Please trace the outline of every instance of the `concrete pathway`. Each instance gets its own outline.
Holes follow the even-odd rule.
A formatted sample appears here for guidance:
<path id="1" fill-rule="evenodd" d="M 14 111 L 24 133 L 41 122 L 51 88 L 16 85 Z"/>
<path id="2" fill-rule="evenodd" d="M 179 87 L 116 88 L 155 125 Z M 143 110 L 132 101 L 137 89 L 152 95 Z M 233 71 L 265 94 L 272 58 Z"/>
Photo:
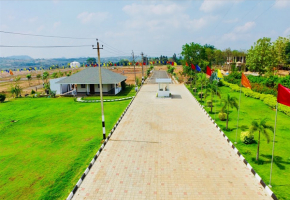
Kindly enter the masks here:
<path id="1" fill-rule="evenodd" d="M 144 85 L 99 157 L 75 195 L 73 199 L 137 199 L 162 199 L 166 200 L 189 199 L 220 199 L 224 200 L 243 199 L 267 200 L 271 199 L 266 193 L 262 187 L 234 152 L 208 118 L 201 110 L 191 95 L 183 85 L 169 85 L 173 95 L 180 97 L 171 99 L 160 99 L 156 98 L 157 85 Z"/>
<path id="2" fill-rule="evenodd" d="M 147 82 L 145 83 L 152 84 L 157 84 L 155 80 L 157 79 L 155 78 L 170 78 L 167 73 L 166 71 L 162 70 L 154 70 L 152 76 L 147 80 L 146 80 Z"/>

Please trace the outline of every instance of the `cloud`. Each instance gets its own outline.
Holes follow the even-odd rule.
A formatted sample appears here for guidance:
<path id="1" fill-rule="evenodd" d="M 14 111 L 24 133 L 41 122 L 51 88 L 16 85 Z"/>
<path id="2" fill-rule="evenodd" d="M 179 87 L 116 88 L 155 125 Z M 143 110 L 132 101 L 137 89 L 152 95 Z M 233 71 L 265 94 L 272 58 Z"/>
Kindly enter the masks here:
<path id="1" fill-rule="evenodd" d="M 255 22 L 248 22 L 243 25 L 244 26 L 239 26 L 237 27 L 231 32 L 223 35 L 223 40 L 229 41 L 229 40 L 233 41 L 240 40 L 245 40 L 250 38 L 251 36 L 252 35 L 248 32 L 256 25 Z"/>
<path id="2" fill-rule="evenodd" d="M 143 30 L 146 26 L 148 31 L 152 32 L 157 31 L 169 31 L 167 30 L 173 31 L 179 29 L 184 29 L 192 31 L 198 30 L 206 26 L 211 20 L 215 20 L 216 19 L 209 15 L 203 17 L 197 18 L 192 18 L 186 14 L 187 5 L 167 4 L 168 3 L 160 4 L 153 4 L 149 5 L 137 4 L 133 4 L 124 6 L 122 10 L 131 17 L 125 22 L 125 27 L 130 29 Z"/>
<path id="3" fill-rule="evenodd" d="M 276 0 L 274 7 L 280 9 L 286 8 L 290 6 L 290 1 L 286 0 Z"/>
<path id="4" fill-rule="evenodd" d="M 186 8 L 180 5 L 174 4 L 164 5 L 166 4 L 151 5 L 135 4 L 131 4 L 133 5 L 128 5 L 124 6 L 122 10 L 126 13 L 130 15 L 165 15 L 176 14 L 176 13 L 184 11 Z"/>
<path id="5" fill-rule="evenodd" d="M 290 27 L 286 29 L 283 34 L 285 35 L 283 36 L 290 36 Z"/>
<path id="6" fill-rule="evenodd" d="M 218 9 L 219 9 L 229 3 L 226 1 L 216 1 L 208 0 L 204 0 L 199 9 L 200 10 L 206 12 L 212 12 Z"/>
<path id="7" fill-rule="evenodd" d="M 61 25 L 61 22 L 59 20 L 57 23 L 56 21 L 53 25 L 54 30 L 55 29 Z"/>
<path id="8" fill-rule="evenodd" d="M 239 26 L 234 29 L 234 32 L 246 32 L 254 27 L 256 24 L 255 22 L 249 22 L 245 23 L 243 26 Z"/>
<path id="9" fill-rule="evenodd" d="M 85 12 L 80 13 L 77 17 L 83 24 L 84 24 L 92 22 L 95 22 L 100 23 L 106 20 L 109 16 L 110 15 L 106 12 L 91 13 Z"/>

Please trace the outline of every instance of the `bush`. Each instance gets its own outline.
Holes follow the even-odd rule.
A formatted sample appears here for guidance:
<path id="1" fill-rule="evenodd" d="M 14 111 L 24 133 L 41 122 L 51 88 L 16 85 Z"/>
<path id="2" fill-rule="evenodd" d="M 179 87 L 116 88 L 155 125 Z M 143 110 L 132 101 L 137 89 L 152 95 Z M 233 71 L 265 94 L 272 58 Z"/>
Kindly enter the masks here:
<path id="1" fill-rule="evenodd" d="M 252 144 L 254 141 L 254 134 L 249 131 L 244 131 L 246 132 L 241 132 L 240 138 L 243 143 L 248 144 Z"/>
<path id="2" fill-rule="evenodd" d="M 6 95 L 4 94 L 0 94 L 0 102 L 3 103 L 5 101 L 6 97 Z"/>
<path id="3" fill-rule="evenodd" d="M 31 94 L 35 94 L 36 93 L 32 88 Z"/>
<path id="4" fill-rule="evenodd" d="M 198 97 L 200 98 L 204 96 L 205 95 L 201 92 L 198 92 Z"/>
<path id="5" fill-rule="evenodd" d="M 226 113 L 220 112 L 218 115 L 218 116 L 221 121 L 225 121 L 226 119 Z"/>

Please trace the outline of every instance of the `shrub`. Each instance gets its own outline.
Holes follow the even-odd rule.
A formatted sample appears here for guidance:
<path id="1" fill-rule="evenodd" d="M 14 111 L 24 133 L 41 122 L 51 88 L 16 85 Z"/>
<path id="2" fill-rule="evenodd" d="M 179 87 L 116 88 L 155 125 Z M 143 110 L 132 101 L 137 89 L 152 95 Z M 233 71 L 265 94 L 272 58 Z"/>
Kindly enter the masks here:
<path id="1" fill-rule="evenodd" d="M 32 88 L 31 94 L 35 94 L 36 93 Z"/>
<path id="2" fill-rule="evenodd" d="M 5 101 L 6 97 L 6 95 L 4 94 L 0 94 L 0 102 L 3 103 Z"/>
<path id="3" fill-rule="evenodd" d="M 218 115 L 218 116 L 221 121 L 225 121 L 226 119 L 226 113 L 222 112 L 221 111 Z"/>
<path id="4" fill-rule="evenodd" d="M 198 97 L 200 98 L 204 96 L 205 95 L 201 92 L 198 92 Z"/>
<path id="5" fill-rule="evenodd" d="M 243 131 L 245 132 L 241 132 L 240 138 L 242 142 L 246 144 L 250 144 L 254 142 L 254 134 L 249 131 Z"/>

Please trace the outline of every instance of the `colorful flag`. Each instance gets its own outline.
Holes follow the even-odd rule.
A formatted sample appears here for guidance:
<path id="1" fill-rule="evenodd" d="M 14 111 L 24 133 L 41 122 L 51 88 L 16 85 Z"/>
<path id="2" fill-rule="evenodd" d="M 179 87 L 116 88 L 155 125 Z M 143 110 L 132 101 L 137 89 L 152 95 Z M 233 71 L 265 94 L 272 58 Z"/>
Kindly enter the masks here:
<path id="1" fill-rule="evenodd" d="M 217 76 L 220 80 L 221 78 L 222 80 L 223 76 L 220 70 L 218 68 L 218 72 Z"/>
<path id="2" fill-rule="evenodd" d="M 14 75 L 13 74 L 12 70 L 9 71 L 10 75 Z"/>
<path id="3" fill-rule="evenodd" d="M 196 64 L 196 69 L 199 73 L 201 70 L 201 68 L 197 65 Z"/>
<path id="4" fill-rule="evenodd" d="M 177 66 L 177 64 L 178 63 L 174 62 L 174 66 Z"/>
<path id="5" fill-rule="evenodd" d="M 210 68 L 209 67 L 208 65 L 207 67 L 206 74 L 210 76 L 212 75 L 212 72 Z"/>
<path id="6" fill-rule="evenodd" d="M 186 66 L 189 66 L 187 62 L 186 61 Z"/>
<path id="7" fill-rule="evenodd" d="M 246 76 L 242 73 L 241 84 L 245 87 L 251 89 L 251 85 L 250 82 Z"/>
<path id="8" fill-rule="evenodd" d="M 282 84 L 278 84 L 278 89 L 277 102 L 285 105 L 290 107 L 290 89 L 281 85 Z"/>
<path id="9" fill-rule="evenodd" d="M 196 69 L 195 65 L 191 64 L 191 69 L 194 70 Z"/>

